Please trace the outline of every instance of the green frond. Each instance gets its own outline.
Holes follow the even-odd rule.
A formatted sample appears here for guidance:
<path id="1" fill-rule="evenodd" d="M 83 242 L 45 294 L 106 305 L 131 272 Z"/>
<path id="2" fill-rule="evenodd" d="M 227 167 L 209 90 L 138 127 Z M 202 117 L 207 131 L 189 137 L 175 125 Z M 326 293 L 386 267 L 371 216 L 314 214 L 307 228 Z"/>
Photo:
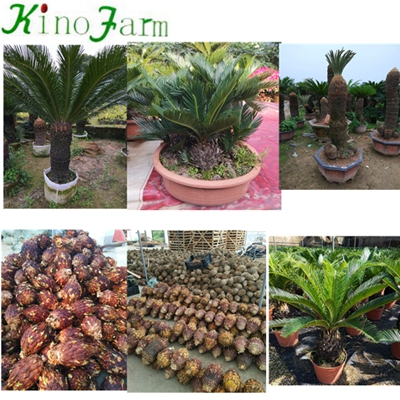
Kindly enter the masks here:
<path id="1" fill-rule="evenodd" d="M 325 56 L 327 61 L 329 65 L 332 69 L 335 75 L 342 75 L 343 71 L 346 66 L 352 59 L 356 53 L 350 50 L 345 51 L 343 47 L 341 50 L 335 50 L 337 51 L 330 50 Z"/>

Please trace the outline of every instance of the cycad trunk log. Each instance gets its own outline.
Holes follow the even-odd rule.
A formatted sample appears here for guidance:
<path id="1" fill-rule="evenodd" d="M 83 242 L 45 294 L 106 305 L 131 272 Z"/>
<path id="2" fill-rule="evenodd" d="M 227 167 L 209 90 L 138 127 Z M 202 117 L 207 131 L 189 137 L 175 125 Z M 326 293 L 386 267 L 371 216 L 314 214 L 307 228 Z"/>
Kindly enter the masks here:
<path id="1" fill-rule="evenodd" d="M 386 95 L 386 114 L 384 128 L 384 135 L 385 139 L 389 139 L 393 134 L 397 124 L 399 112 L 399 97 L 398 90 L 400 78 L 400 71 L 396 68 L 394 68 L 387 74 L 386 81 L 385 91 Z"/>
<path id="2" fill-rule="evenodd" d="M 342 340 L 340 333 L 336 330 L 330 332 L 325 331 L 321 332 L 321 333 L 317 340 L 316 349 L 318 354 L 324 361 L 329 362 L 333 362 L 337 360 L 341 354 L 343 349 Z"/>
<path id="3" fill-rule="evenodd" d="M 279 123 L 283 122 L 285 119 L 284 101 L 284 95 L 280 93 L 279 94 Z"/>
<path id="4" fill-rule="evenodd" d="M 292 118 L 298 117 L 299 115 L 298 105 L 298 101 L 296 93 L 292 92 L 289 95 L 290 114 Z"/>
<path id="5" fill-rule="evenodd" d="M 357 118 L 363 126 L 364 122 L 363 114 L 364 106 L 364 98 L 360 98 L 356 101 L 355 106 L 355 111 Z"/>
<path id="6" fill-rule="evenodd" d="M 15 127 L 14 114 L 4 114 L 3 120 L 4 122 L 4 135 L 7 139 L 9 143 L 15 142 L 16 138 L 15 133 Z"/>
<path id="7" fill-rule="evenodd" d="M 335 75 L 332 79 L 329 89 L 328 96 L 329 100 L 330 128 L 330 135 L 332 143 L 337 147 L 339 151 L 344 151 L 347 146 L 348 134 L 348 128 L 346 116 L 346 111 L 347 95 L 348 91 L 346 82 L 341 75 Z"/>
<path id="8" fill-rule="evenodd" d="M 49 178 L 54 182 L 60 184 L 70 182 L 70 172 L 69 168 L 70 160 L 70 149 L 72 138 L 72 125 L 66 122 L 56 122 L 51 125 L 50 130 L 50 142 L 51 146 L 50 150 L 51 166 L 51 170 Z"/>
<path id="9" fill-rule="evenodd" d="M 35 145 L 38 146 L 45 146 L 46 144 L 46 133 L 47 129 L 45 121 L 38 117 L 35 121 L 33 125 L 34 132 L 35 138 Z"/>

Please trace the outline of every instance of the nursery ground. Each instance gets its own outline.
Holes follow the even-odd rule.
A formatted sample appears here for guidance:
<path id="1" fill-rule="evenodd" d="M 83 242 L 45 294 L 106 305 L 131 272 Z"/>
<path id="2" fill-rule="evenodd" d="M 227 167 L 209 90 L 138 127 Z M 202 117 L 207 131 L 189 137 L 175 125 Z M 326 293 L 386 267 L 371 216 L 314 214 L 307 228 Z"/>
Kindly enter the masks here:
<path id="1" fill-rule="evenodd" d="M 389 189 L 391 190 L 400 188 L 400 167 L 399 156 L 391 157 L 382 155 L 376 152 L 373 148 L 369 132 L 362 134 L 351 133 L 350 135 L 358 147 L 362 149 L 363 153 L 363 160 L 354 178 L 343 184 L 333 183 L 328 182 L 322 175 L 319 170 L 314 155 L 322 145 L 317 139 L 307 136 L 303 136 L 303 134 L 311 133 L 311 129 L 306 121 L 305 128 L 295 130 L 295 136 L 291 141 L 280 142 L 280 190 L 304 190 L 308 189 L 321 190 L 340 190 L 363 189 L 374 189 L 378 190 Z"/>
<path id="2" fill-rule="evenodd" d="M 74 140 L 72 147 L 75 156 L 71 156 L 70 168 L 78 172 L 79 178 L 77 193 L 71 203 L 64 206 L 60 206 L 48 202 L 44 196 L 44 185 L 43 170 L 50 166 L 50 157 L 33 157 L 30 144 L 23 145 L 25 157 L 24 169 L 29 172 L 32 177 L 29 182 L 28 186 L 20 187 L 10 196 L 4 196 L 4 208 L 126 208 L 127 181 L 126 176 L 126 158 L 120 151 L 126 144 L 122 141 L 101 139 L 97 140 Z M 82 151 L 77 147 L 86 147 L 87 151 Z"/>
<path id="3" fill-rule="evenodd" d="M 390 343 L 373 343 L 363 336 L 353 337 L 341 331 L 348 357 L 343 373 L 336 385 L 400 385 L 400 361 L 393 358 L 390 352 Z M 269 376 L 270 384 L 274 385 L 291 384 L 308 385 L 319 385 L 308 355 L 314 347 L 320 330 L 312 328 L 301 330 L 299 334 L 299 343 L 292 348 L 284 348 L 279 346 L 274 334 L 270 333 L 269 340 L 270 346 L 273 350 L 269 358 L 269 369 L 273 368 L 270 363 L 274 360 L 278 364 L 274 353 L 278 353 L 282 361 L 286 364 L 286 368 L 281 368 L 281 378 L 275 373 Z M 393 309 L 384 311 L 380 321 L 375 322 L 379 329 L 388 329 L 393 326 L 400 310 L 398 303 Z M 294 379 L 290 380 L 289 371 Z"/>

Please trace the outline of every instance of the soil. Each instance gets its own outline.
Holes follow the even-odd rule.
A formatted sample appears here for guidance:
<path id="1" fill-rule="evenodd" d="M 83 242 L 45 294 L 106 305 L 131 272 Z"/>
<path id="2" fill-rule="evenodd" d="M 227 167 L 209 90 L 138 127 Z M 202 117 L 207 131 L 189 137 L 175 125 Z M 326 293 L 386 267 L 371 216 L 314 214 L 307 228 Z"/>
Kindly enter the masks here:
<path id="1" fill-rule="evenodd" d="M 203 180 L 205 179 L 200 169 L 196 168 L 199 172 L 195 173 L 191 171 L 193 168 L 190 164 L 182 162 L 179 157 L 179 154 L 170 150 L 167 146 L 161 153 L 162 158 L 160 160 L 163 166 L 167 169 L 179 175 L 189 178 Z M 250 166 L 243 165 L 241 166 L 236 166 L 237 160 L 236 162 L 233 152 L 224 156 L 220 156 L 217 168 L 222 165 L 223 166 L 220 173 L 214 173 L 210 171 L 210 176 L 209 180 L 214 181 L 235 178 L 246 174 L 250 172 L 254 165 Z M 253 154 L 249 150 L 248 153 L 250 159 Z"/>
<path id="2" fill-rule="evenodd" d="M 376 152 L 373 148 L 369 130 L 365 133 L 361 134 L 349 133 L 356 146 L 363 151 L 363 159 L 354 178 L 343 184 L 333 183 L 328 182 L 322 175 L 319 170 L 314 155 L 323 144 L 314 137 L 309 136 L 313 134 L 307 121 L 304 128 L 296 129 L 294 138 L 289 141 L 280 143 L 280 189 L 285 190 L 305 190 L 309 189 L 318 190 L 336 190 L 369 189 L 381 190 L 386 189 L 391 190 L 400 188 L 400 165 L 398 156 L 385 156 Z"/>
<path id="3" fill-rule="evenodd" d="M 390 351 L 390 343 L 373 343 L 362 335 L 354 337 L 347 334 L 344 329 L 340 329 L 347 354 L 347 360 L 341 377 L 335 385 L 400 385 L 400 361 L 393 358 Z M 299 333 L 299 341 L 297 345 L 291 348 L 284 348 L 279 346 L 274 334 L 270 332 L 269 339 L 270 345 L 277 351 L 298 385 L 320 385 L 317 379 L 312 365 L 309 358 L 312 350 L 315 348 L 316 341 L 320 331 L 313 328 L 302 329 Z M 398 304 L 390 310 L 385 309 L 380 321 L 373 321 L 379 329 L 389 329 L 393 327 L 398 317 L 400 310 L 400 305 Z"/>
<path id="4" fill-rule="evenodd" d="M 29 172 L 32 177 L 29 182 L 28 186 L 19 187 L 9 196 L 4 196 L 4 208 L 103 208 L 127 208 L 127 197 L 126 157 L 121 154 L 121 150 L 125 143 L 121 141 L 102 139 L 91 141 L 74 139 L 74 147 L 83 147 L 83 153 L 71 158 L 70 168 L 78 172 L 79 178 L 77 195 L 70 204 L 63 206 L 54 206 L 47 201 L 44 196 L 44 185 L 43 170 L 50 166 L 50 157 L 33 157 L 30 143 L 23 145 L 25 157 L 25 170 Z"/>

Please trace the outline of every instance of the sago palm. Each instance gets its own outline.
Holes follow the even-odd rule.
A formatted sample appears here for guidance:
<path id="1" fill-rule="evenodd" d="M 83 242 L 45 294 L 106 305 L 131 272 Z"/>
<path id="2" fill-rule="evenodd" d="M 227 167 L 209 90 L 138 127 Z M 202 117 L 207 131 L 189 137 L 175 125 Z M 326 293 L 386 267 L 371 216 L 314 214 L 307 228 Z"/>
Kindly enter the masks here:
<path id="1" fill-rule="evenodd" d="M 169 143 L 173 147 L 181 150 L 185 148 L 193 164 L 197 167 L 204 170 L 209 169 L 218 163 L 223 152 L 231 151 L 236 142 L 247 137 L 258 128 L 261 122 L 261 117 L 258 113 L 259 108 L 254 102 L 256 96 L 261 89 L 271 87 L 276 83 L 266 80 L 270 73 L 263 73 L 250 77 L 254 70 L 249 66 L 242 68 L 239 64 L 239 59 L 228 59 L 214 65 L 209 62 L 203 54 L 199 53 L 187 57 L 190 66 L 184 68 L 168 77 L 161 77 L 154 79 L 147 75 L 148 86 L 153 90 L 154 96 L 151 106 L 151 116 L 157 117 L 152 120 L 136 120 L 141 129 L 140 138 L 147 140 L 162 140 Z"/>
<path id="2" fill-rule="evenodd" d="M 304 328 L 313 327 L 322 329 L 317 340 L 316 352 L 319 358 L 326 362 L 332 362 L 338 359 L 343 351 L 342 339 L 339 329 L 345 327 L 350 327 L 360 330 L 365 336 L 374 341 L 380 340 L 380 334 L 375 325 L 362 317 L 362 315 L 395 299 L 400 298 L 400 293 L 397 292 L 374 299 L 363 304 L 363 301 L 386 287 L 388 283 L 395 284 L 393 279 L 388 273 L 380 273 L 369 278 L 365 278 L 367 270 L 377 264 L 369 260 L 369 254 L 366 250 L 361 257 L 347 262 L 342 259 L 331 262 L 321 256 L 318 262 L 313 264 L 300 262 L 296 266 L 296 272 L 292 272 L 286 268 L 275 271 L 298 286 L 303 292 L 302 296 L 296 295 L 275 287 L 270 287 L 270 297 L 277 300 L 286 302 L 304 312 L 307 315 L 296 318 L 270 321 L 270 327 L 283 327 L 282 336 L 286 337 Z"/>
<path id="3" fill-rule="evenodd" d="M 85 59 L 83 46 L 77 45 L 58 45 L 57 56 L 54 61 L 47 47 L 30 45 L 28 46 L 4 46 L 4 91 L 50 124 L 51 160 L 51 174 L 50 179 L 58 183 L 64 183 L 70 180 L 69 164 L 70 160 L 70 148 L 72 137 L 72 124 L 91 116 L 110 106 L 117 104 L 124 104 L 126 96 L 126 69 L 125 46 L 119 46 L 105 47 L 92 58 L 86 67 L 84 73 L 82 66 Z"/>
<path id="4" fill-rule="evenodd" d="M 347 64 L 351 61 L 355 54 L 353 51 L 349 50 L 345 51 L 343 48 L 334 52 L 331 50 L 326 55 L 327 64 L 332 68 L 334 75 L 329 85 L 328 95 L 329 101 L 329 113 L 330 115 L 329 130 L 332 143 L 341 152 L 347 151 L 348 131 L 346 112 L 347 98 L 348 90 L 346 82 L 342 75 L 343 71 Z"/>

